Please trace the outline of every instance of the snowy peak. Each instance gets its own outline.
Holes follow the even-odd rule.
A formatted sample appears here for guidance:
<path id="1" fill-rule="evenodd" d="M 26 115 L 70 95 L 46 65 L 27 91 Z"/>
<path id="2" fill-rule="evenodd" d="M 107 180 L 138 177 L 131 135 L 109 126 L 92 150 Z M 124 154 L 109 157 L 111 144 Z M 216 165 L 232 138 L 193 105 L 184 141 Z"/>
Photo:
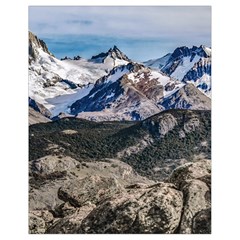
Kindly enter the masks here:
<path id="1" fill-rule="evenodd" d="M 49 51 L 46 44 L 29 31 L 29 97 L 39 105 L 43 106 L 46 109 L 40 108 L 41 112 L 46 116 L 53 117 L 57 115 L 61 112 L 67 112 L 68 107 L 74 102 L 85 95 L 87 95 L 94 83 L 100 78 L 108 73 L 110 68 L 102 64 L 97 64 L 81 58 L 73 60 L 67 58 L 63 61 L 60 60 L 54 57 Z M 48 112 L 44 110 L 48 110 Z"/>
<path id="2" fill-rule="evenodd" d="M 29 31 L 29 57 L 33 59 L 33 60 L 37 60 L 36 59 L 38 55 L 39 54 L 38 49 L 40 49 L 46 53 L 52 56 L 54 55 L 49 51 L 47 46 L 45 42 L 42 40 L 37 38 L 37 36 L 33 34 L 33 33 Z"/>
<path id="3" fill-rule="evenodd" d="M 184 46 L 176 48 L 173 53 L 169 53 L 162 57 L 157 59 L 154 59 L 144 62 L 145 66 L 151 67 L 154 68 L 158 68 L 170 75 L 175 71 L 177 67 L 183 65 L 184 61 L 184 60 L 188 59 L 190 64 L 189 63 L 187 67 L 193 67 L 194 64 L 201 58 L 211 58 L 211 48 L 209 48 L 203 45 L 202 45 L 198 47 L 194 46 L 191 48 Z M 183 75 L 181 79 L 177 78 L 177 79 L 181 80 L 184 76 Z M 182 74 L 184 74 L 183 70 L 182 72 L 181 70 Z"/>
<path id="4" fill-rule="evenodd" d="M 130 120 L 140 120 L 150 116 L 162 110 L 161 101 L 181 88 L 185 84 L 173 80 L 161 72 L 150 69 L 141 64 L 135 63 L 129 63 L 129 64 L 116 67 L 106 76 L 98 80 L 88 95 L 74 103 L 71 107 L 71 113 L 81 118 L 86 118 L 90 120 L 123 120 L 121 119 Z"/>
<path id="5" fill-rule="evenodd" d="M 180 58 L 187 57 L 191 57 L 192 59 L 197 55 L 201 57 L 205 57 L 206 58 L 210 56 L 211 56 L 211 49 L 206 47 L 202 45 L 199 47 L 194 46 L 191 48 L 189 48 L 185 46 L 176 48 L 172 54 L 171 56 L 171 60 L 176 60 Z"/>
<path id="6" fill-rule="evenodd" d="M 207 57 L 211 57 L 211 50 L 212 52 L 211 48 L 207 47 L 203 45 L 199 46 L 201 47 L 207 56 Z"/>
<path id="7" fill-rule="evenodd" d="M 114 47 L 109 49 L 106 53 L 103 52 L 97 55 L 93 56 L 92 57 L 90 60 L 96 63 L 109 63 L 111 66 L 111 64 L 114 66 L 123 65 L 128 63 L 132 61 L 118 48 L 118 47 L 114 45 Z"/>
<path id="8" fill-rule="evenodd" d="M 119 59 L 127 61 L 132 61 L 121 51 L 120 51 L 118 47 L 114 45 L 114 47 L 109 49 L 108 54 L 109 55 L 114 59 Z"/>
<path id="9" fill-rule="evenodd" d="M 193 50 L 185 46 L 181 47 L 179 47 L 175 49 L 171 56 L 172 59 L 176 59 L 180 57 L 190 56 L 192 52 L 191 50 Z M 195 48 L 194 46 L 193 48 Z"/>
<path id="10" fill-rule="evenodd" d="M 211 48 L 202 45 L 198 47 L 194 46 L 191 48 L 184 46 L 176 48 L 172 54 L 168 54 L 161 58 L 154 60 L 145 61 L 145 65 L 150 67 L 159 69 L 169 76 L 184 83 L 190 82 L 194 84 L 198 89 L 209 97 L 211 96 Z"/>

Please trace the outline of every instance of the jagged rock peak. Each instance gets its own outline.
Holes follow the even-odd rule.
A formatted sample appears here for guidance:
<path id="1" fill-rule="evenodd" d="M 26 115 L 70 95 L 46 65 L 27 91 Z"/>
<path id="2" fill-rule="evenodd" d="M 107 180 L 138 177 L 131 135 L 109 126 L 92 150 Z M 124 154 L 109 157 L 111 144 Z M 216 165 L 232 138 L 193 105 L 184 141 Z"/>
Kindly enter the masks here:
<path id="1" fill-rule="evenodd" d="M 73 57 L 73 58 L 66 56 L 65 57 L 60 59 L 61 61 L 68 60 L 78 60 L 82 59 L 82 57 L 78 55 L 76 56 Z"/>
<path id="2" fill-rule="evenodd" d="M 130 61 L 130 60 L 115 44 L 112 49 L 111 47 L 107 52 L 103 52 L 97 55 L 93 56 L 92 56 L 91 60 L 96 60 L 94 59 L 102 58 L 104 59 L 109 56 L 110 57 L 112 57 L 114 59 L 122 59 L 120 60 Z"/>
<path id="3" fill-rule="evenodd" d="M 109 49 L 108 53 L 111 54 L 111 58 L 112 56 L 115 60 L 116 58 L 128 61 L 130 61 L 130 59 L 118 48 L 115 44 L 114 47 Z"/>
<path id="4" fill-rule="evenodd" d="M 199 46 L 201 47 L 194 46 L 191 48 L 189 48 L 185 46 L 180 47 L 176 48 L 172 54 L 172 58 L 175 59 L 179 58 L 180 57 L 184 57 L 194 55 L 198 55 L 202 57 L 210 57 L 211 55 L 211 49 L 203 45 Z"/>
<path id="5" fill-rule="evenodd" d="M 67 56 L 66 56 L 60 59 L 62 61 L 67 60 L 71 60 L 73 59 Z"/>
<path id="6" fill-rule="evenodd" d="M 45 42 L 44 41 L 40 39 L 30 31 L 29 32 L 29 55 L 35 59 L 35 54 L 36 54 L 35 52 L 36 48 L 41 48 L 44 52 L 48 53 L 48 54 L 53 56 L 53 54 L 49 51 L 47 46 Z"/>
<path id="7" fill-rule="evenodd" d="M 114 44 L 113 48 L 111 48 L 107 51 L 109 52 L 113 52 L 116 51 L 114 52 L 120 51 L 121 52 L 119 48 L 115 45 Z"/>

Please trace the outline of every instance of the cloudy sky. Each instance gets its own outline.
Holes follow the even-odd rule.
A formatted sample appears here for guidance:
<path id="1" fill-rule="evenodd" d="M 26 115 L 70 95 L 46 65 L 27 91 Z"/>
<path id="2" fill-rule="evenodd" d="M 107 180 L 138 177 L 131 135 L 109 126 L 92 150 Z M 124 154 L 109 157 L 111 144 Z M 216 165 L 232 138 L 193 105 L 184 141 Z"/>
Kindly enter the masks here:
<path id="1" fill-rule="evenodd" d="M 205 7 L 187 7 L 183 6 L 175 7 L 171 6 L 167 7 L 158 6 L 152 7 L 74 7 L 68 7 L 64 6 L 60 7 L 39 7 L 29 7 L 29 29 L 48 44 L 50 50 L 58 57 L 79 55 L 86 58 L 103 51 L 107 51 L 111 46 L 116 45 L 131 58 L 134 60 L 142 61 L 155 58 L 158 58 L 180 46 L 206 45 L 211 47 L 211 8 L 207 6 Z"/>

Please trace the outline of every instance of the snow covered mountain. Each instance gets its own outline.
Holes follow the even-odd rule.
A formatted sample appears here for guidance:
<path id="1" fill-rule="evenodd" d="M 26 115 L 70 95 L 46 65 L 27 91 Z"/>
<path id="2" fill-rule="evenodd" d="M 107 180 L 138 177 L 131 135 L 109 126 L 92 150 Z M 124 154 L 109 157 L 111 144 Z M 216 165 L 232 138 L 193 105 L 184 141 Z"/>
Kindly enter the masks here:
<path id="1" fill-rule="evenodd" d="M 204 94 L 197 88 L 191 83 L 187 83 L 180 89 L 179 89 L 172 94 L 165 98 L 161 103 L 162 106 L 166 109 L 186 109 L 205 110 L 210 110 L 211 108 L 211 101 L 209 97 L 208 97 Z"/>
<path id="2" fill-rule="evenodd" d="M 61 112 L 66 112 L 69 106 L 77 100 L 88 94 L 96 80 L 107 74 L 117 62 L 123 64 L 128 62 L 123 59 L 125 54 L 119 55 L 120 50 L 114 47 L 111 54 L 115 57 L 115 64 L 110 64 L 108 60 L 107 63 L 99 63 L 92 61 L 90 61 L 80 58 L 73 60 L 67 58 L 62 61 L 54 57 L 54 55 L 50 53 L 45 42 L 37 38 L 33 33 L 29 32 L 29 97 L 34 100 L 36 104 L 43 105 L 51 113 L 49 117 L 57 115 Z M 118 55 L 113 55 L 115 51 Z M 117 58 L 121 56 L 121 59 Z"/>
<path id="3" fill-rule="evenodd" d="M 113 67 L 121 65 L 125 65 L 132 61 L 122 52 L 114 45 L 114 47 L 109 49 L 106 53 L 103 52 L 97 55 L 93 56 L 92 57 L 90 61 L 97 63 L 103 63 L 108 66 L 112 68 Z"/>
<path id="4" fill-rule="evenodd" d="M 170 54 L 168 54 L 161 58 L 154 60 L 145 61 L 145 65 L 150 67 L 157 68 L 161 69 L 161 71 L 178 80 L 185 82 L 185 83 L 190 82 L 194 84 L 198 89 L 210 97 L 211 95 L 211 49 L 205 46 L 201 45 L 200 47 L 193 46 L 192 48 L 182 47 L 176 48 L 174 52 Z"/>
<path id="5" fill-rule="evenodd" d="M 71 107 L 71 114 L 78 114 L 78 117 L 81 117 L 93 120 L 114 120 L 131 119 L 136 120 L 141 119 L 160 111 L 159 109 L 150 98 L 150 91 L 155 92 L 156 96 L 163 93 L 163 89 L 157 86 L 157 80 L 153 82 L 154 76 L 150 76 L 151 73 L 146 71 L 146 68 L 142 65 L 135 63 L 130 63 L 127 65 L 119 66 L 114 68 L 108 75 L 98 80 L 88 95 L 74 103 Z M 150 85 L 151 81 L 156 88 Z M 144 77 L 148 74 L 148 80 Z M 163 77 L 164 80 L 169 77 Z"/>
<path id="6" fill-rule="evenodd" d="M 141 120 L 166 109 L 178 108 L 183 109 L 211 109 L 210 98 L 198 89 L 210 92 L 210 79 L 211 67 L 210 50 L 198 49 L 179 48 L 175 50 L 173 54 L 169 54 L 159 60 L 152 62 L 152 67 L 147 67 L 143 65 L 132 61 L 115 46 L 106 52 L 93 56 L 90 60 L 86 60 L 78 56 L 73 59 L 66 57 L 61 60 L 57 59 L 48 49 L 46 44 L 41 40 L 29 31 L 29 106 L 51 119 L 56 119 L 68 116 L 73 116 L 97 121 L 116 120 Z M 178 68 L 185 66 L 186 70 L 188 65 L 184 64 L 189 60 L 191 63 L 191 67 L 182 78 L 176 79 L 177 72 L 181 72 Z M 164 65 L 163 67 L 155 68 L 158 64 Z M 177 67 L 173 64 L 178 61 Z"/>
<path id="7" fill-rule="evenodd" d="M 85 118 L 91 120 L 101 121 L 108 120 L 142 120 L 165 109 L 175 108 L 172 96 L 177 93 L 179 96 L 174 98 L 178 102 L 185 102 L 182 104 L 178 104 L 178 108 L 199 109 L 210 109 L 210 99 L 198 90 L 195 86 L 191 84 L 191 89 L 185 88 L 186 84 L 175 80 L 166 75 L 161 72 L 150 69 L 141 64 L 131 62 L 127 65 L 119 66 L 113 69 L 108 75 L 103 77 L 96 82 L 89 94 L 75 102 L 71 107 L 71 114 L 73 114 L 80 118 Z M 198 99 L 203 99 L 205 100 L 199 103 Z M 184 92 L 186 97 L 184 99 Z"/>
<path id="8" fill-rule="evenodd" d="M 145 62 L 144 61 L 144 65 L 145 65 L 152 68 L 161 69 L 166 65 L 171 56 L 171 53 L 169 53 L 164 56 L 160 58 L 156 59 L 152 59 Z"/>

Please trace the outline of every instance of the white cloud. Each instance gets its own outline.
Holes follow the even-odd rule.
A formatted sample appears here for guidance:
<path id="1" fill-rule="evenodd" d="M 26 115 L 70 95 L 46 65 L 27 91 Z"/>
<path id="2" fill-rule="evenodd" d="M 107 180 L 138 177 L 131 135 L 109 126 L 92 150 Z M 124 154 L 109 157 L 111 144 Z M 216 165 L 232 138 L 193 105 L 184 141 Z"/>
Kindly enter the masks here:
<path id="1" fill-rule="evenodd" d="M 210 42 L 211 26 L 211 7 L 163 7 L 159 6 L 151 7 L 69 7 L 47 7 L 29 7 L 29 29 L 38 34 L 44 36 L 50 35 L 85 34 L 90 34 L 106 36 L 132 37 L 145 38 L 157 38 L 159 37 L 168 39 L 177 38 L 183 40 L 189 38 L 207 38 Z"/>

